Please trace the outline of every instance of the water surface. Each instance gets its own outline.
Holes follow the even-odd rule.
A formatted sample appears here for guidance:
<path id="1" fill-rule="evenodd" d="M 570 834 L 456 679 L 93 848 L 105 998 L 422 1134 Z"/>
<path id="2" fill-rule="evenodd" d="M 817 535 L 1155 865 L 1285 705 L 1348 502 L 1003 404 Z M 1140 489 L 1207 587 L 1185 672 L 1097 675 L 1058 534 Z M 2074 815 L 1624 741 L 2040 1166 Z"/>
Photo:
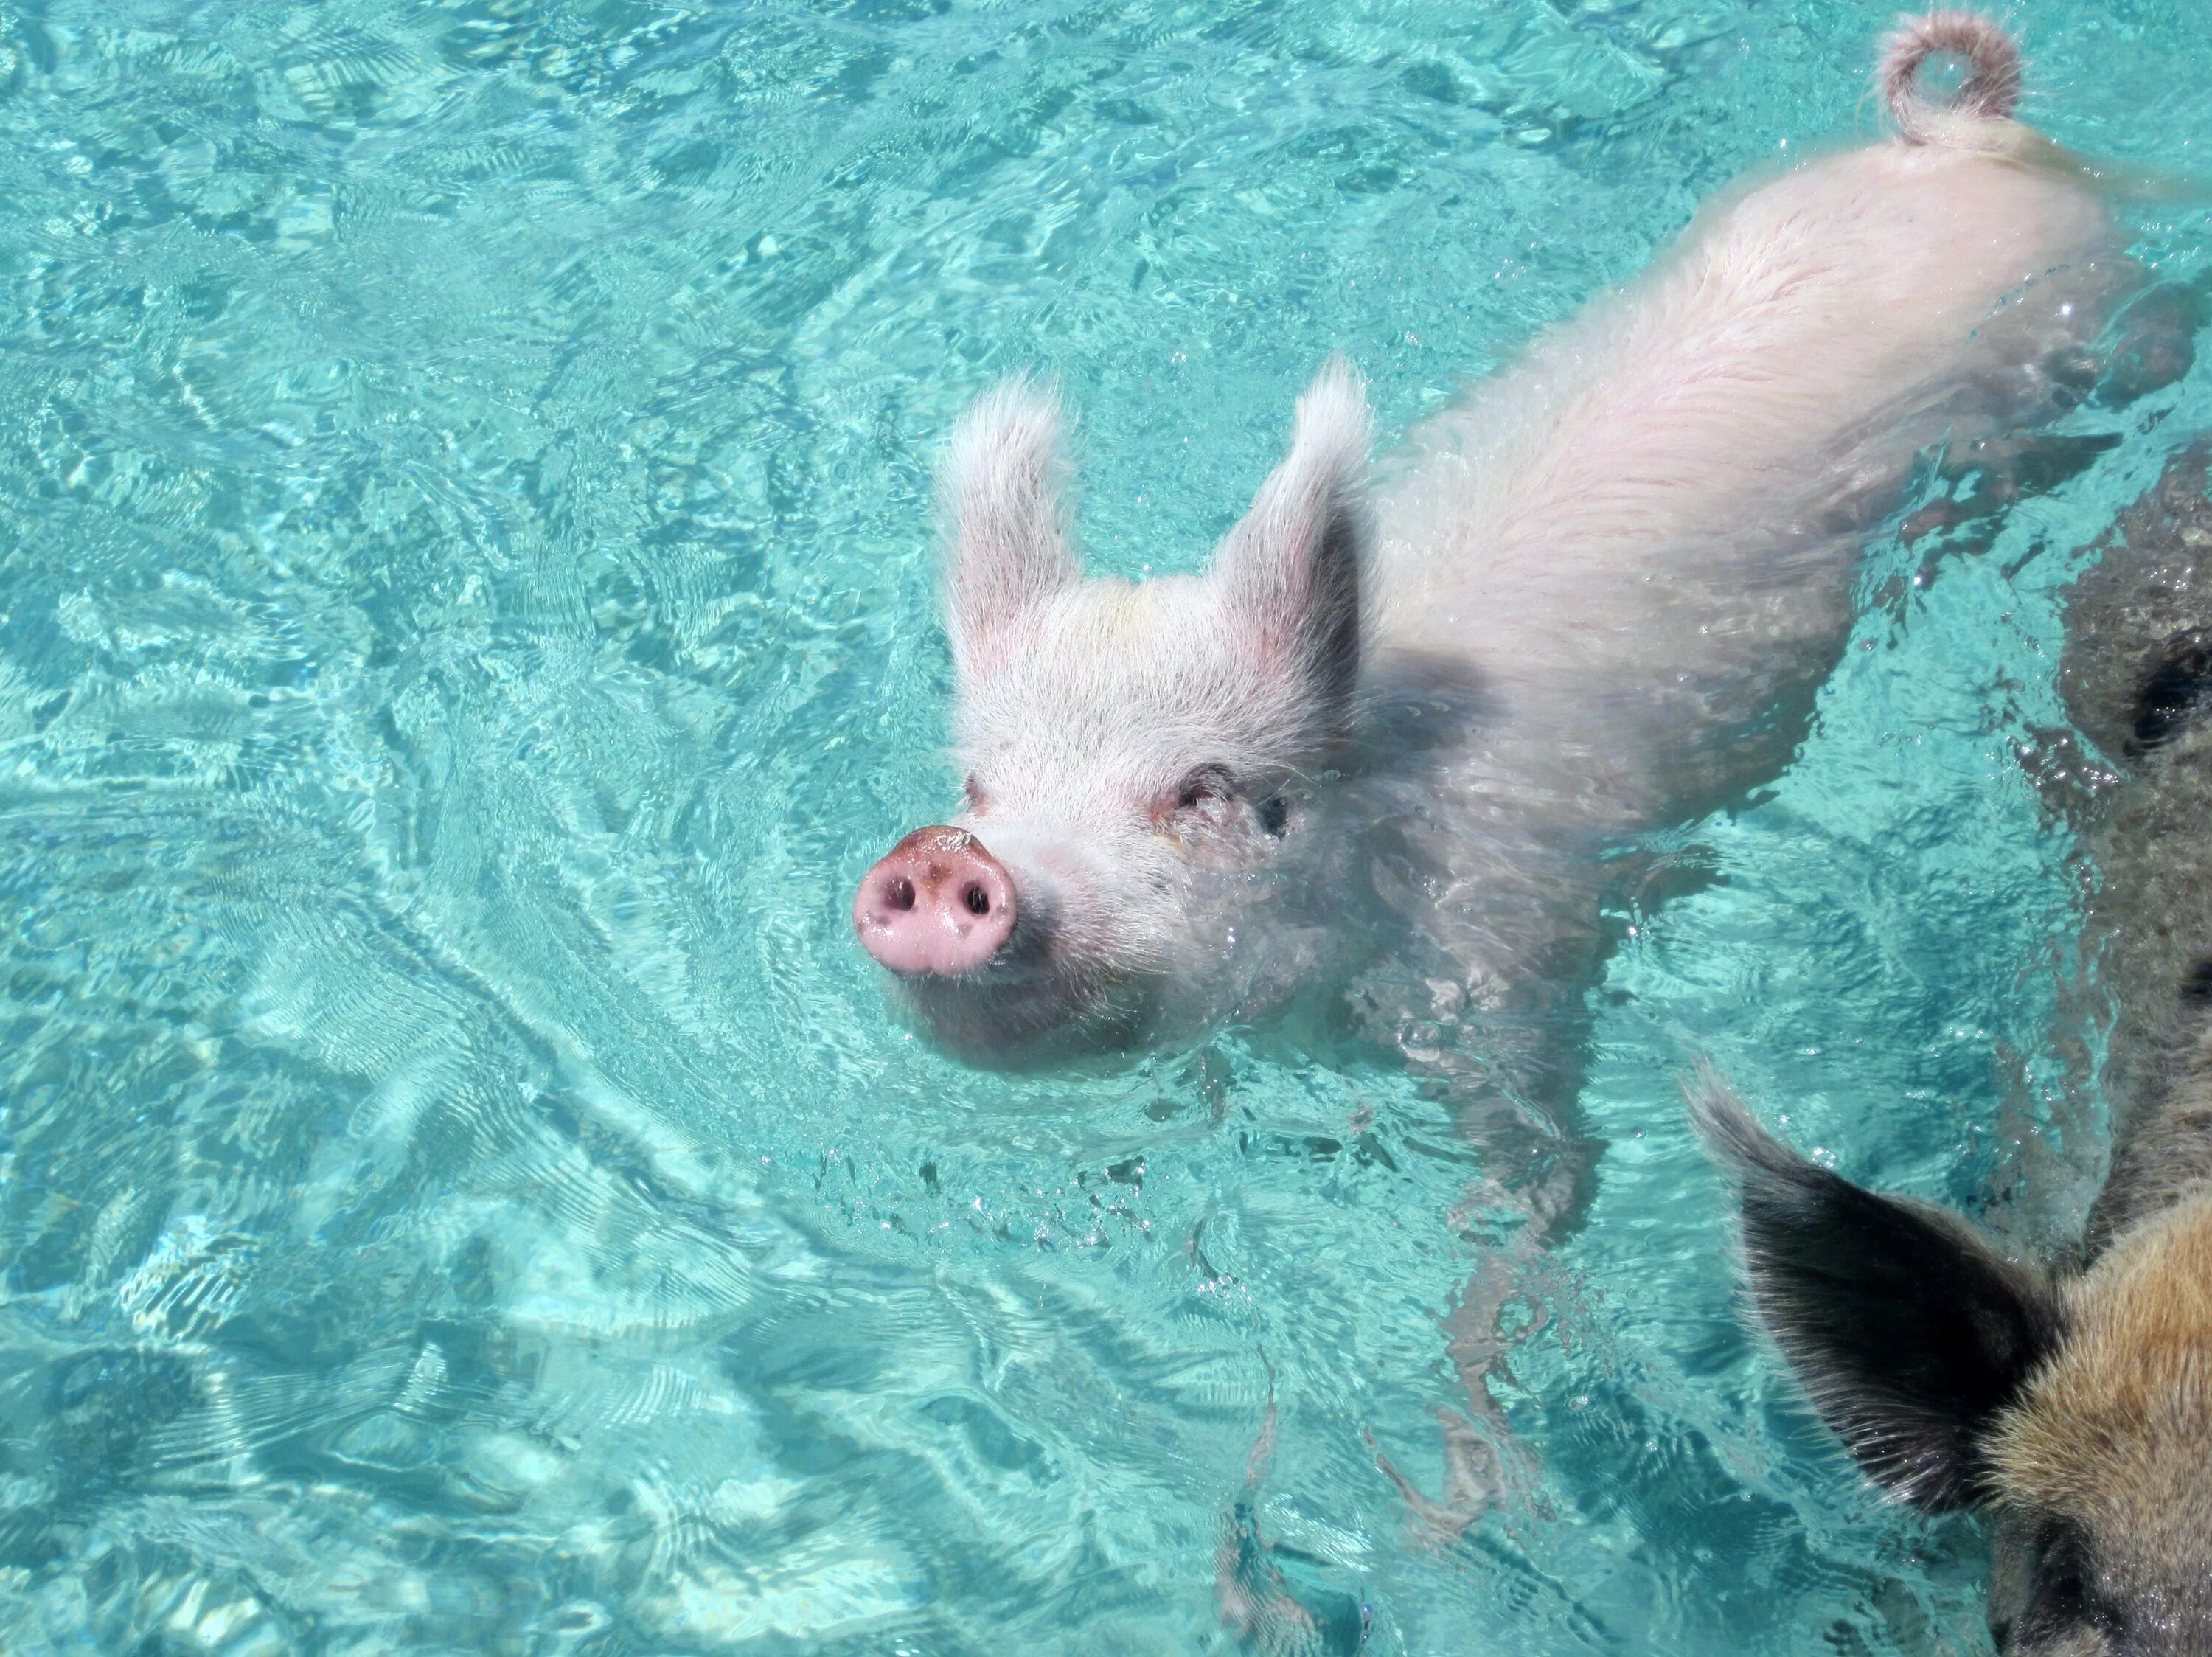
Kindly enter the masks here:
<path id="1" fill-rule="evenodd" d="M 1174 1653 L 1235 1648 L 1216 1615 L 1216 1555 L 1238 1503 L 1258 1574 L 1309 1608 L 1332 1653 L 1955 1653 L 1982 1649 L 1977 1532 L 1900 1516 L 1855 1480 L 1734 1319 L 1723 1193 L 1680 1124 L 1673 1075 L 1711 1051 L 1799 1141 L 1862 1177 L 1980 1209 L 2025 1236 L 2063 1228 L 2097 1160 L 2097 1000 L 2075 939 L 2087 870 L 2033 778 L 2054 730 L 2060 597 L 2087 545 L 2212 405 L 2207 378 L 2077 424 L 2125 441 L 1978 550 L 1870 546 L 1859 624 L 1796 765 L 1753 801 L 1662 842 L 1661 875 L 1619 893 L 1582 1105 L 1607 1148 L 1590 1222 L 1559 1256 L 1500 1393 L 1527 1456 L 1514 1499 L 1455 1539 L 1423 1532 L 1375 1455 L 1440 1491 L 1438 1413 L 1462 1402 L 1441 1323 L 1488 1248 L 1463 1203 L 1480 1160 L 1403 1068 L 1303 1050 L 1297 1032 L 1226 1032 L 1199 1050 L 1012 1079 L 962 1069 L 899 1029 L 846 928 L 850 882 L 901 830 L 949 807 L 947 653 L 933 623 L 928 466 L 965 399 L 1017 368 L 1055 371 L 1082 413 L 1083 535 L 1099 569 L 1193 568 L 1278 453 L 1293 393 L 1332 348 L 1364 365 L 1392 434 L 1654 253 L 1727 180 L 1872 124 L 1863 78 L 1888 3 L 1339 0 L 264 5 L 0 5 L 0 1636 L 18 1653 Z M 2099 155 L 2180 168 L 2212 141 L 2212 42 L 2183 4 L 2021 5 L 2040 124 Z M 2201 210 L 2144 205 L 2137 253 L 2171 276 L 2200 270 Z"/>

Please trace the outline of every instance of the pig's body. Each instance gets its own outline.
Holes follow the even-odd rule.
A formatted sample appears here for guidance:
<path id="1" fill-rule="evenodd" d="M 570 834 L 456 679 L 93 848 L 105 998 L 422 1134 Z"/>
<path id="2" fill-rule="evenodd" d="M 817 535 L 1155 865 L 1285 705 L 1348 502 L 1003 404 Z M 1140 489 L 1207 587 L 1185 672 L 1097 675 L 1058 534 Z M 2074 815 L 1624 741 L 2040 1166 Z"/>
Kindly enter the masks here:
<path id="1" fill-rule="evenodd" d="M 1871 1477 L 1900 1498 L 1931 1510 L 1976 1506 L 1995 1521 L 1990 1619 L 1998 1650 L 2024 1657 L 2203 1657 L 2212 1651 L 2212 579 L 2207 448 L 2199 443 L 2123 516 L 2069 604 L 2065 685 L 2073 717 L 2101 750 L 2100 785 L 2075 795 L 2078 824 L 2100 872 L 2084 939 L 2116 1015 L 2103 1079 L 2115 1106 L 2112 1167 L 2080 1240 L 2046 1263 L 2014 1261 L 1960 1216 L 1855 1187 L 1771 1136 L 1711 1077 L 1692 1089 L 1692 1106 L 1721 1162 L 1742 1185 L 1742 1231 L 1753 1302 L 1814 1404 Z"/>
<path id="2" fill-rule="evenodd" d="M 2212 1201 L 2212 443 L 2200 439 L 2172 460 L 2156 484 L 2124 514 L 2069 596 L 2063 686 L 2073 721 L 2102 751 L 2069 768 L 2101 775 L 2072 813 L 2100 875 L 2085 915 L 2086 951 L 2114 1018 L 2105 1039 L 2104 1088 L 2113 1105 L 2113 1167 L 2090 1215 L 2086 1252 L 2101 1253 L 2123 1230 L 2191 1197 Z"/>

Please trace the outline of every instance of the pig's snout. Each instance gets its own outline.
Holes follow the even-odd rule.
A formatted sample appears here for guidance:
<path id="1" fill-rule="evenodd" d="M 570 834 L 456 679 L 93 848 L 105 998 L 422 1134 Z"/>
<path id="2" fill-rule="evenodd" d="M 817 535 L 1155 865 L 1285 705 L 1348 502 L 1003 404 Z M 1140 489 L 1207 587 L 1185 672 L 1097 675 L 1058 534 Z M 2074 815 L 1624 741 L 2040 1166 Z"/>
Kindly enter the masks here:
<path id="1" fill-rule="evenodd" d="M 953 826 L 933 825 L 913 831 L 867 872 L 861 883 L 853 910 L 855 931 L 866 951 L 880 965 L 904 976 L 961 974 L 983 967 L 999 953 L 1013 931 L 1017 906 L 1012 882 L 1006 868 L 972 833 Z"/>

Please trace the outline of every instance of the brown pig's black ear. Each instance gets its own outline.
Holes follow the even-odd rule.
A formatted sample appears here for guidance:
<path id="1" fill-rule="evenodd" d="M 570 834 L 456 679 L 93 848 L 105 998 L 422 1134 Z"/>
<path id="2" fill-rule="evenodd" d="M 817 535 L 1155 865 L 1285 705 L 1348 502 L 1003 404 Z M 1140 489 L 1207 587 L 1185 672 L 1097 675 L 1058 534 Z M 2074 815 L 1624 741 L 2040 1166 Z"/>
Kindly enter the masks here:
<path id="1" fill-rule="evenodd" d="M 1236 609 L 1249 621 L 1267 667 L 1295 673 L 1312 694 L 1324 720 L 1340 721 L 1348 704 L 1360 665 L 1362 588 L 1371 529 L 1365 479 L 1373 428 L 1363 381 L 1345 358 L 1331 359 L 1299 399 L 1291 449 L 1262 485 L 1250 509 L 1216 551 L 1212 571 Z"/>
<path id="2" fill-rule="evenodd" d="M 987 677 L 1000 666 L 1037 605 L 1080 580 L 1081 570 L 1069 537 L 1064 500 L 1064 467 L 1059 454 L 1060 405 L 1051 387 L 1017 377 L 981 395 L 958 423 L 938 471 L 938 491 L 944 535 L 946 606 L 956 665 L 965 680 Z"/>
<path id="3" fill-rule="evenodd" d="M 1740 1183 L 1744 1264 L 1756 1310 L 1820 1416 L 1870 1477 L 1894 1495 L 1929 1512 L 1971 1504 L 1985 1472 L 1980 1447 L 1995 1419 L 2057 1346 L 2061 1334 L 2058 1305 L 2047 1276 L 2009 1263 L 1966 1221 L 1937 1208 L 1873 1194 L 1802 1158 L 1764 1130 L 1711 1070 L 1702 1070 L 1684 1086 L 1692 1117 L 1715 1160 Z"/>

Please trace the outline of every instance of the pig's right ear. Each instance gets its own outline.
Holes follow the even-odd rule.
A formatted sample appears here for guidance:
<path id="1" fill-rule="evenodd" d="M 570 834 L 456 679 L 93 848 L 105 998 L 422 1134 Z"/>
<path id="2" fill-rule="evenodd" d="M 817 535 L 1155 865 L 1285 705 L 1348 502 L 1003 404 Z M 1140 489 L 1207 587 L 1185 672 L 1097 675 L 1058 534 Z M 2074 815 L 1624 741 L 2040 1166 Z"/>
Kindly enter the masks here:
<path id="1" fill-rule="evenodd" d="M 1684 1084 L 1692 1116 L 1716 1161 L 1741 1184 L 1744 1262 L 1757 1311 L 1818 1411 L 1871 1477 L 1897 1496 L 1930 1512 L 1970 1504 L 1985 1483 L 1988 1433 L 2061 1340 L 2059 1301 L 2045 1275 L 2009 1263 L 1966 1221 L 1939 1209 L 1873 1194 L 1802 1158 L 1767 1132 L 1709 1069 Z"/>
<path id="2" fill-rule="evenodd" d="M 1057 453 L 1060 421 L 1059 400 L 1051 387 L 1022 377 L 1006 381 L 980 397 L 957 425 L 938 472 L 938 493 L 945 545 L 945 580 L 948 623 L 957 667 L 963 680 L 987 677 L 1002 665 L 1030 611 L 1054 594 L 1080 580 L 1080 567 L 1070 544 L 1063 503 L 1063 465 Z"/>

